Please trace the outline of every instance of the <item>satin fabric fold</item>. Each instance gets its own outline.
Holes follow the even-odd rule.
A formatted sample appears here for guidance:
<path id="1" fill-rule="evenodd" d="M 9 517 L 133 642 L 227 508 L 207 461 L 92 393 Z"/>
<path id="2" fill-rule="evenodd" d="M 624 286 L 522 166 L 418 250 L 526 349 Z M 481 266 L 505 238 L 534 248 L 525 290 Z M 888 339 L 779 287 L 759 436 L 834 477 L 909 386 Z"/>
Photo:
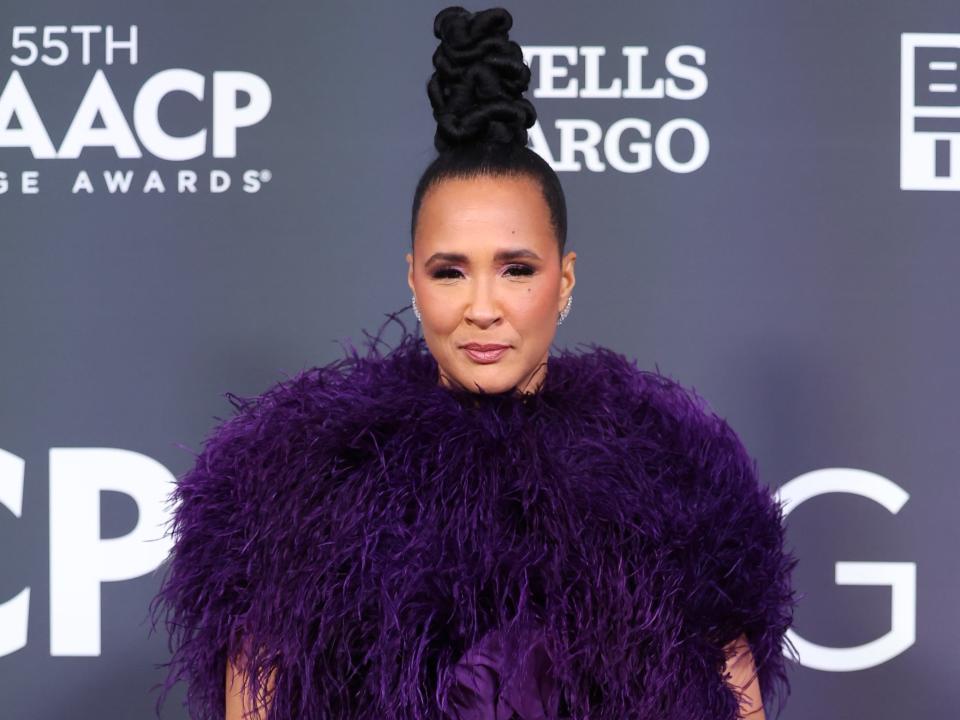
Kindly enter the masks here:
<path id="1" fill-rule="evenodd" d="M 548 713 L 548 702 L 555 685 L 550 672 L 551 663 L 541 638 L 537 637 L 516 674 L 508 678 L 503 678 L 503 633 L 497 629 L 487 633 L 458 660 L 454 670 L 458 684 L 450 694 L 454 702 L 453 712 L 446 715 L 452 720 L 545 720 L 549 717 L 556 717 L 556 709 Z"/>

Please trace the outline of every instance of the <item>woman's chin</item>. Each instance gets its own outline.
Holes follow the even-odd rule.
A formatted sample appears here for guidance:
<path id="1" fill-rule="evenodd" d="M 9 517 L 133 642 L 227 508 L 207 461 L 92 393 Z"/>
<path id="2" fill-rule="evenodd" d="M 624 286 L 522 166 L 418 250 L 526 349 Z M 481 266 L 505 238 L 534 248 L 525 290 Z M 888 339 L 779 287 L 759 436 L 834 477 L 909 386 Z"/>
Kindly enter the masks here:
<path id="1" fill-rule="evenodd" d="M 489 365 L 472 369 L 468 372 L 460 374 L 457 379 L 470 391 L 492 394 L 502 393 L 513 389 L 520 380 L 511 374 L 506 373 L 501 369 Z"/>

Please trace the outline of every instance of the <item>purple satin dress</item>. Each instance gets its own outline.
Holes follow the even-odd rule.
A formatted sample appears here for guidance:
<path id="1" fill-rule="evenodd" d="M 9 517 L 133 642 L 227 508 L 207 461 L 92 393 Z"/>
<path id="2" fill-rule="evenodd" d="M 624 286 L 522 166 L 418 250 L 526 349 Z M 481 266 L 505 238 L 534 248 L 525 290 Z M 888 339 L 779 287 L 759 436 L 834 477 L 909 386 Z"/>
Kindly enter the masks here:
<path id="1" fill-rule="evenodd" d="M 500 673 L 502 661 L 502 634 L 494 629 L 485 635 L 460 658 L 454 670 L 458 683 L 451 693 L 453 713 L 447 715 L 453 720 L 545 720 L 549 717 L 556 717 L 556 707 L 548 715 L 547 704 L 555 683 L 550 671 L 550 659 L 540 640 L 535 640 L 519 671 L 504 682 Z"/>

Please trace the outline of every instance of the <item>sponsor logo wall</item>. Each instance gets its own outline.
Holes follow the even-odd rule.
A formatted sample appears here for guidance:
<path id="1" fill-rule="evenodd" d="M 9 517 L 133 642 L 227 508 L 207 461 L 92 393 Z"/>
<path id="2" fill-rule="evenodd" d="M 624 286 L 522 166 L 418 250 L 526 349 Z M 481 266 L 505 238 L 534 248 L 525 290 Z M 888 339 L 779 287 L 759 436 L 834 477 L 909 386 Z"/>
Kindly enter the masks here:
<path id="1" fill-rule="evenodd" d="M 539 112 L 530 143 L 559 172 L 569 199 L 571 248 L 578 252 L 577 304 L 557 337 L 558 345 L 601 342 L 696 388 L 734 427 L 785 504 L 790 540 L 800 559 L 795 581 L 804 598 L 789 637 L 800 653 L 784 717 L 952 717 L 959 697 L 950 679 L 959 666 L 958 457 L 960 202 L 960 57 L 960 17 L 951 3 L 931 0 L 863 9 L 820 2 L 772 5 L 753 0 L 736 6 L 536 2 L 510 7 L 532 77 L 529 96 Z M 410 202 L 416 179 L 435 153 L 427 93 L 436 3 L 291 4 L 266 8 L 213 2 L 189 9 L 104 2 L 85 10 L 50 0 L 3 13 L 0 41 L 0 718 L 151 717 L 167 639 L 150 633 L 147 611 L 169 551 L 167 495 L 211 426 L 231 412 L 223 393 L 255 394 L 287 374 L 340 357 L 342 345 L 410 301 L 405 282 Z M 163 717 L 184 717 L 174 692 Z"/>

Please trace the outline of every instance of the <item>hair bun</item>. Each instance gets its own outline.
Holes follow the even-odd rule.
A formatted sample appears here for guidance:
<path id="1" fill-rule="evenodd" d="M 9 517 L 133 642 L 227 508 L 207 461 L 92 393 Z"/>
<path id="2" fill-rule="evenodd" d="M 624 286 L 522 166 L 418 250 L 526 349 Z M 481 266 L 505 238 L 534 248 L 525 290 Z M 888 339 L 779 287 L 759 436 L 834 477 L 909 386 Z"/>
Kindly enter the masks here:
<path id="1" fill-rule="evenodd" d="M 433 56 L 435 71 L 428 82 L 427 89 L 437 127 L 434 144 L 440 152 L 462 145 L 485 142 L 527 145 L 527 130 L 537 120 L 534 106 L 521 95 L 529 87 L 530 69 L 524 62 L 521 46 L 507 37 L 514 19 L 506 9 L 494 8 L 472 13 L 456 5 L 440 11 L 435 17 L 434 34 L 441 41 Z"/>

